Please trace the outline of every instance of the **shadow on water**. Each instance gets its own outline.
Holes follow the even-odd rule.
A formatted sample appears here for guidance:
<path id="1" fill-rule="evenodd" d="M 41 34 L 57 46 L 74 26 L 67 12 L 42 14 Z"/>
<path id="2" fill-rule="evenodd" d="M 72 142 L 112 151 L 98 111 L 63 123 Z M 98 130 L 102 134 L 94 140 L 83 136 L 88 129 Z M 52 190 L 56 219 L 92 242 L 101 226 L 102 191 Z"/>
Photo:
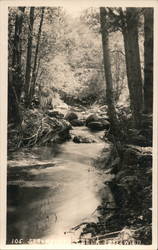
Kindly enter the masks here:
<path id="1" fill-rule="evenodd" d="M 28 240 L 33 237 L 41 237 L 43 230 L 45 230 L 48 213 L 50 217 L 50 215 L 47 210 L 48 210 L 48 199 L 46 202 L 44 199 L 45 195 L 47 198 L 50 191 L 48 187 L 21 187 L 17 185 L 9 185 L 7 190 L 8 198 L 8 207 L 7 226 L 8 224 L 7 231 L 7 243 L 12 243 L 12 239 L 22 239 L 25 241 L 22 243 L 27 243 Z M 43 229 L 39 224 L 39 219 L 41 224 L 43 221 Z"/>

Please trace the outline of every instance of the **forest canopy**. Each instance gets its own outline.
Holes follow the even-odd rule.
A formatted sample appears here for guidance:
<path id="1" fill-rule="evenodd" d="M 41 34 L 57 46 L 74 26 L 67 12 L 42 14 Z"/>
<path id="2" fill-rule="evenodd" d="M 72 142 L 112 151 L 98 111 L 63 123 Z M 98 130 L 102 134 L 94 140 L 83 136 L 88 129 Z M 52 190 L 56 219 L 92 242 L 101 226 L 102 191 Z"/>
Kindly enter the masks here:
<path id="1" fill-rule="evenodd" d="M 9 55 L 8 53 L 9 97 L 9 120 L 17 124 L 21 123 L 23 119 L 21 110 L 24 108 L 30 108 L 36 104 L 38 106 L 52 104 L 56 97 L 69 104 L 79 103 L 83 105 L 92 105 L 93 103 L 108 104 L 108 88 L 110 88 L 111 101 L 113 106 L 112 114 L 116 112 L 114 109 L 119 105 L 128 106 L 131 111 L 134 122 L 136 127 L 141 126 L 141 117 L 142 113 L 152 113 L 152 107 L 153 49 L 153 8 L 102 8 L 88 8 L 82 11 L 80 16 L 74 17 L 70 16 L 63 7 L 19 7 L 17 8 L 9 8 L 8 43 Z"/>

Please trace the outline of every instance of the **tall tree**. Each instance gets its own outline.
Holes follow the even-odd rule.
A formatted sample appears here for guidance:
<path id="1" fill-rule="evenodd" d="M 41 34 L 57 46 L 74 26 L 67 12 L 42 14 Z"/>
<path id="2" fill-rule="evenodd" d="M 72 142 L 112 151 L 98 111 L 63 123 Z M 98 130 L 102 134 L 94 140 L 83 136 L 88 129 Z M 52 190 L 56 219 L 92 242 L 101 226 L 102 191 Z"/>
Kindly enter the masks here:
<path id="1" fill-rule="evenodd" d="M 130 99 L 130 103 L 133 119 L 135 123 L 135 126 L 139 128 L 141 125 L 141 115 L 143 108 L 143 88 L 141 72 L 140 58 L 138 37 L 138 29 L 140 13 L 142 12 L 142 8 L 124 8 L 126 9 L 118 8 L 106 8 L 107 12 L 107 28 L 109 32 L 117 31 L 119 30 L 122 32 L 124 40 L 124 44 L 126 64 L 126 68 L 127 74 L 128 84 Z"/>
<path id="2" fill-rule="evenodd" d="M 139 17 L 138 12 L 136 8 L 127 8 L 125 13 L 124 14 L 121 8 L 120 12 L 122 24 L 122 30 L 124 41 L 126 64 L 128 83 L 129 92 L 130 96 L 131 109 L 132 111 L 135 124 L 135 125 L 138 129 L 141 125 L 141 115 L 143 107 L 143 89 L 141 72 L 140 57 L 139 49 L 138 36 L 138 23 Z"/>
<path id="3" fill-rule="evenodd" d="M 144 112 L 147 113 L 152 113 L 153 109 L 153 8 L 145 8 L 144 11 Z"/>
<path id="4" fill-rule="evenodd" d="M 29 29 L 28 34 L 27 51 L 26 67 L 25 78 L 25 106 L 28 107 L 30 103 L 29 97 L 30 85 L 31 73 L 32 51 L 32 47 L 33 33 L 34 17 L 34 7 L 32 7 L 30 8 L 29 21 Z"/>
<path id="5" fill-rule="evenodd" d="M 106 83 L 106 97 L 108 108 L 108 112 L 112 129 L 112 132 L 115 137 L 120 139 L 120 135 L 121 131 L 120 132 L 118 121 L 116 116 L 116 112 L 114 103 L 113 88 L 112 78 L 111 67 L 111 63 L 109 49 L 109 37 L 107 25 L 107 13 L 106 8 L 102 7 L 100 7 L 100 18 L 101 30 L 102 40 L 103 54 L 104 68 Z"/>
<path id="6" fill-rule="evenodd" d="M 23 84 L 22 70 L 21 67 L 21 59 L 22 47 L 21 42 L 22 44 L 21 38 L 23 22 L 23 18 L 25 9 L 25 7 L 19 7 L 16 14 L 15 23 L 15 29 L 13 41 L 13 45 L 12 62 L 12 68 L 10 72 L 9 70 L 8 83 L 8 116 L 9 120 L 14 118 L 14 122 L 18 124 L 20 121 L 20 116 L 18 108 L 19 103 Z"/>
<path id="7" fill-rule="evenodd" d="M 44 13 L 45 7 L 42 7 L 41 17 L 39 27 L 37 38 L 36 49 L 35 53 L 34 62 L 32 74 L 32 76 L 30 90 L 29 97 L 30 101 L 31 101 L 34 94 L 36 80 L 37 72 L 37 62 L 39 49 L 41 34 L 42 30 L 42 26 L 44 17 Z"/>

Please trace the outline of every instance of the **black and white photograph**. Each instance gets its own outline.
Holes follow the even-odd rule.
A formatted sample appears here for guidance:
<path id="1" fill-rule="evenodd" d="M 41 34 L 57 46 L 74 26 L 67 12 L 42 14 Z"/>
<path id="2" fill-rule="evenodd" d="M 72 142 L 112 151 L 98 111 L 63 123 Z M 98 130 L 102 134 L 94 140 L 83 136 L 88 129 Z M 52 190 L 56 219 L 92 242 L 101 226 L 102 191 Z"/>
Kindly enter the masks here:
<path id="1" fill-rule="evenodd" d="M 52 247 L 63 245 L 63 249 L 77 247 L 104 246 L 106 250 L 114 246 L 124 247 L 153 246 L 153 224 L 158 220 L 153 214 L 153 199 L 154 177 L 153 173 L 154 95 L 154 52 L 155 44 L 154 19 L 156 8 L 150 5 L 138 6 L 127 5 L 125 0 L 123 6 L 102 4 L 92 5 L 86 1 L 82 4 L 73 1 L 68 4 L 47 4 L 47 1 L 42 4 L 21 1 L 19 5 L 13 3 L 7 6 L 7 68 L 7 97 L 7 135 L 6 198 L 6 234 L 5 245 L 15 247 L 26 246 L 31 248 L 35 245 Z"/>

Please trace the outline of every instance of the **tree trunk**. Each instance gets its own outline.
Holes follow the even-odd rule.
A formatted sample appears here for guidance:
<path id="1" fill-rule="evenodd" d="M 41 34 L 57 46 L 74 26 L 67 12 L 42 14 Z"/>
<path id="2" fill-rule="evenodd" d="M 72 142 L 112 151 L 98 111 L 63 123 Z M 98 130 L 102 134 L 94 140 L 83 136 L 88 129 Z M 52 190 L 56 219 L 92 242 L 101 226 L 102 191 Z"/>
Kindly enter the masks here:
<path id="1" fill-rule="evenodd" d="M 147 113 L 152 113 L 153 109 L 153 8 L 145 8 L 144 13 L 144 112 Z"/>
<path id="2" fill-rule="evenodd" d="M 126 15 L 126 23 L 123 28 L 124 45 L 125 51 L 126 64 L 127 74 L 128 84 L 130 99 L 130 103 L 134 121 L 137 128 L 141 127 L 141 117 L 143 105 L 143 94 L 142 92 L 143 90 L 141 73 L 140 56 L 139 52 L 138 33 L 138 16 L 136 8 L 127 8 Z"/>
<path id="3" fill-rule="evenodd" d="M 30 95 L 30 99 L 29 97 L 30 101 L 31 101 L 33 97 L 35 89 L 36 78 L 37 72 L 37 62 L 39 49 L 41 34 L 42 30 L 42 26 L 44 17 L 44 13 L 45 7 L 42 7 L 42 10 L 40 23 L 38 32 L 37 41 L 35 54 L 34 63 L 32 77 L 31 82 Z"/>
<path id="4" fill-rule="evenodd" d="M 22 72 L 21 67 L 21 55 L 22 51 L 21 46 L 21 37 L 23 21 L 23 16 L 25 9 L 25 7 L 19 7 L 16 15 L 15 26 L 15 30 L 13 44 L 13 49 L 12 66 L 12 70 L 8 72 L 8 117 L 9 121 L 13 120 L 15 124 L 19 124 L 20 122 L 19 104 L 23 82 Z"/>
<path id="5" fill-rule="evenodd" d="M 106 9 L 103 7 L 101 7 L 100 10 L 100 18 L 101 30 L 102 40 L 103 54 L 104 68 L 106 83 L 106 99 L 108 107 L 108 113 L 111 125 L 112 133 L 115 137 L 115 138 L 120 139 L 120 132 L 118 121 L 116 116 L 116 112 L 114 104 L 113 88 L 112 79 L 111 66 L 109 48 L 109 38 L 108 31 L 106 27 L 106 14 L 107 16 Z"/>
<path id="6" fill-rule="evenodd" d="M 33 31 L 34 17 L 34 7 L 31 7 L 30 10 L 30 17 L 29 28 L 28 35 L 27 52 L 26 68 L 25 79 L 25 106 L 28 107 L 30 103 L 29 96 L 30 87 L 31 71 L 32 48 Z"/>
<path id="7" fill-rule="evenodd" d="M 37 68 L 35 76 L 35 85 L 36 87 L 36 82 L 38 78 L 39 72 L 41 61 L 41 57 L 39 57 L 38 60 L 37 64 Z"/>

